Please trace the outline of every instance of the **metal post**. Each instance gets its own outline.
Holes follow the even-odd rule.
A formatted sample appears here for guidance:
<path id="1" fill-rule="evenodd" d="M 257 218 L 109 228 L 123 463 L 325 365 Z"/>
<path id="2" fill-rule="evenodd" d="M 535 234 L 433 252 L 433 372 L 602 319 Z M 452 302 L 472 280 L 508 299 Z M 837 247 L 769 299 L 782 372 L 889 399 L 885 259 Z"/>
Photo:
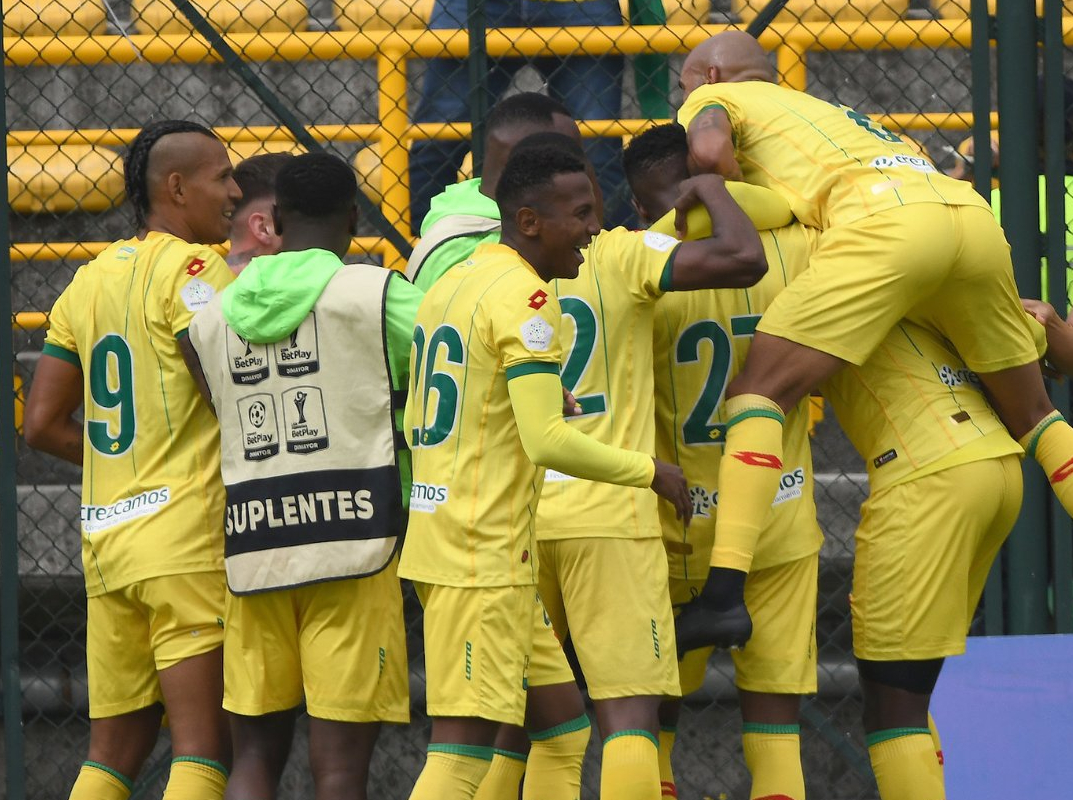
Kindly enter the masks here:
<path id="1" fill-rule="evenodd" d="M 634 80 L 641 116 L 650 119 L 664 119 L 671 116 L 669 97 L 670 76 L 668 56 L 656 53 L 647 53 L 634 56 Z M 629 0 L 629 20 L 631 25 L 665 25 L 667 20 L 666 11 L 661 0 Z"/>
<path id="2" fill-rule="evenodd" d="M 1064 319 L 1068 311 L 1067 281 L 1069 276 L 1066 248 L 1066 176 L 1065 107 L 1063 77 L 1062 0 L 1046 0 L 1044 7 L 1043 45 L 1044 83 L 1043 89 L 1046 198 L 1046 233 L 1044 247 L 1047 259 L 1048 300 Z M 1053 604 L 1055 631 L 1059 633 L 1073 632 L 1073 520 L 1053 496 L 1050 505 Z M 1068 416 L 1070 409 L 1070 388 L 1068 380 L 1051 385 L 1051 398 L 1057 408 Z"/>
<path id="3" fill-rule="evenodd" d="M 1037 24 L 1034 5 L 1020 0 L 999 0 L 997 28 L 998 50 L 998 89 L 1001 153 L 1002 222 L 1011 245 L 1015 273 L 1020 292 L 1027 297 L 1041 297 L 1040 260 L 1040 229 L 1038 193 L 1039 156 L 1036 117 Z M 1050 629 L 1047 603 L 1047 530 L 1049 518 L 1049 487 L 1040 469 L 1033 463 L 1026 463 L 1024 501 L 1021 514 L 1006 546 L 1008 634 L 1046 633 Z"/>
<path id="4" fill-rule="evenodd" d="M 469 53 L 467 61 L 469 81 L 469 99 L 471 127 L 471 148 L 474 175 L 480 175 L 483 167 L 485 136 L 485 127 L 489 104 L 487 81 L 488 77 L 488 58 L 486 44 L 486 19 L 484 0 L 467 0 L 467 23 L 469 35 Z"/>
<path id="5" fill-rule="evenodd" d="M 18 630 L 18 596 L 19 586 L 17 520 L 15 406 L 14 385 L 14 339 L 11 325 L 14 321 L 11 292 L 10 235 L 7 213 L 0 215 L 0 361 L 0 499 L 0 678 L 2 682 L 6 797 L 10 800 L 25 800 L 25 768 Z M 6 81 L 0 75 L 0 95 L 4 102 L 0 103 L 0 123 L 6 133 Z M 0 183 L 0 207 L 8 208 L 7 181 Z M 6 149 L 1 162 L 7 174 Z M 4 15 L 0 10 L 0 27 Z"/>
<path id="6" fill-rule="evenodd" d="M 991 38 L 991 19 L 988 14 L 987 0 L 971 0 L 970 10 L 972 35 L 971 50 L 973 133 L 974 160 L 973 165 L 974 185 L 978 193 L 989 200 L 991 195 L 992 161 L 990 156 L 991 78 L 990 60 Z"/>

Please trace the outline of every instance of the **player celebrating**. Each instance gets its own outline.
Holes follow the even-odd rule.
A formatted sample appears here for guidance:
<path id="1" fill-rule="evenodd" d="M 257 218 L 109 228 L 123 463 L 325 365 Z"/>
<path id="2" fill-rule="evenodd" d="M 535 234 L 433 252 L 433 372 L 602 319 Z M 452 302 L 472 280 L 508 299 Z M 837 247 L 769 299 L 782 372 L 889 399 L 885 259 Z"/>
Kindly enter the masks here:
<path id="1" fill-rule="evenodd" d="M 701 596 L 678 617 L 680 641 L 690 649 L 728 637 L 742 643 L 748 636 L 748 615 L 743 602 L 744 583 L 761 529 L 782 473 L 781 431 L 785 411 L 848 364 L 863 364 L 898 321 L 909 315 L 941 332 L 981 377 L 1005 426 L 1044 467 L 1061 502 L 1073 508 L 1073 470 L 1066 468 L 1073 455 L 1073 431 L 1048 400 L 1037 362 L 1036 349 L 1017 295 L 1005 240 L 986 203 L 966 184 L 939 174 L 930 162 L 913 154 L 899 138 L 864 115 L 776 85 L 772 68 L 758 42 L 742 32 L 727 32 L 705 41 L 687 57 L 680 81 L 688 97 L 678 116 L 689 135 L 690 157 L 695 170 L 745 178 L 784 193 L 799 220 L 823 231 L 808 270 L 777 298 L 760 323 L 744 367 L 727 389 L 728 433 L 721 477 L 724 501 L 718 517 L 709 578 Z"/>
<path id="2" fill-rule="evenodd" d="M 274 227 L 272 210 L 275 199 L 275 179 L 280 170 L 295 157 L 289 153 L 270 153 L 251 157 L 239 163 L 234 169 L 234 177 L 242 193 L 242 197 L 235 209 L 231 220 L 230 251 L 226 258 L 228 265 L 237 276 L 255 256 L 279 253 L 280 247 L 280 236 Z"/>
<path id="3" fill-rule="evenodd" d="M 230 712 L 236 760 L 228 792 L 238 798 L 273 798 L 290 748 L 295 718 L 303 695 L 310 718 L 310 760 L 318 798 L 365 798 L 370 760 L 381 722 L 408 721 L 407 665 L 402 600 L 394 556 L 404 528 L 404 498 L 409 498 L 408 460 L 400 474 L 394 414 L 396 396 L 406 388 L 413 321 L 422 293 L 397 273 L 370 265 L 342 265 L 357 225 L 356 180 L 350 167 L 336 156 L 320 153 L 289 157 L 276 179 L 273 228 L 282 235 L 282 253 L 253 259 L 241 276 L 192 321 L 190 331 L 220 422 L 228 516 L 225 561 L 230 591 L 225 616 L 224 707 Z"/>
<path id="4" fill-rule="evenodd" d="M 801 225 L 760 232 L 769 265 L 768 273 L 751 289 L 666 294 L 657 304 L 654 337 L 656 453 L 684 468 L 694 504 L 693 522 L 685 529 L 661 502 L 660 519 L 670 576 L 670 598 L 675 607 L 688 602 L 703 585 L 708 572 L 718 497 L 718 474 L 726 420 L 720 393 L 743 362 L 755 324 L 771 301 L 806 264 L 812 235 Z M 743 721 L 742 746 L 753 782 L 751 798 L 779 796 L 797 800 L 805 798 L 799 739 L 799 697 L 816 691 L 816 653 L 815 630 L 818 560 L 822 537 L 816 518 L 806 398 L 788 414 L 784 436 L 786 457 L 779 493 L 758 540 L 754 569 L 746 580 L 745 596 L 756 625 L 747 649 L 732 653 Z M 666 214 L 680 195 L 679 186 L 689 178 L 686 133 L 679 125 L 659 125 L 634 138 L 624 152 L 625 170 L 640 218 L 648 224 Z M 680 701 L 665 701 L 660 710 L 660 770 L 664 796 L 676 796 L 671 760 Z M 681 692 L 685 695 L 701 688 L 711 647 L 684 653 L 679 664 Z"/>
<path id="5" fill-rule="evenodd" d="M 399 574 L 415 581 L 425 609 L 425 648 L 429 714 L 434 720 L 428 759 L 411 796 L 415 798 L 471 798 L 487 769 L 498 724 L 523 724 L 526 668 L 532 639 L 535 585 L 538 570 L 533 521 L 544 472 L 537 464 L 595 479 L 654 489 L 689 514 L 682 474 L 644 453 L 605 446 L 571 429 L 563 420 L 559 338 L 560 306 L 546 281 L 576 276 L 585 246 L 598 229 L 592 187 L 582 160 L 554 148 L 539 148 L 511 156 L 496 189 L 503 223 L 501 244 L 479 247 L 472 259 L 452 269 L 432 287 L 419 309 L 411 365 L 413 381 L 405 419 L 414 449 L 414 481 L 410 523 Z"/>
<path id="6" fill-rule="evenodd" d="M 87 657 L 91 725 L 89 753 L 72 790 L 72 800 L 124 800 L 156 741 L 164 709 L 168 715 L 174 756 L 165 799 L 222 798 L 231 748 L 222 711 L 222 620 L 225 588 L 222 570 L 224 491 L 219 477 L 220 457 L 215 421 L 188 372 L 179 345 L 193 315 L 233 278 L 224 261 L 208 246 L 227 240 L 231 214 L 240 195 L 225 148 L 208 129 L 193 123 L 168 120 L 149 125 L 133 140 L 125 165 L 126 194 L 135 211 L 138 236 L 115 243 L 79 271 L 52 308 L 50 328 L 26 409 L 25 427 L 28 444 L 82 466 L 82 551 L 87 590 Z M 72 417 L 84 405 L 84 427 Z"/>

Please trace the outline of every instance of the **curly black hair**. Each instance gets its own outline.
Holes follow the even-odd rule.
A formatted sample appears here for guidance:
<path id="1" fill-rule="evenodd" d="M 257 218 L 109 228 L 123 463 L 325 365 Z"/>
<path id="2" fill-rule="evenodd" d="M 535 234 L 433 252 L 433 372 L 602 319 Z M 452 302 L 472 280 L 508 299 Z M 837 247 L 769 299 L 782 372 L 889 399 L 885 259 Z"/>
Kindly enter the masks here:
<path id="1" fill-rule="evenodd" d="M 339 157 L 328 153 L 307 153 L 295 157 L 282 167 L 276 177 L 276 205 L 281 215 L 296 214 L 307 218 L 314 219 L 349 213 L 356 201 L 357 183 L 353 168 Z"/>
<path id="2" fill-rule="evenodd" d="M 623 167 L 628 182 L 632 185 L 653 169 L 674 157 L 687 157 L 689 152 L 686 131 L 682 126 L 676 123 L 668 123 L 652 127 L 632 139 L 625 149 L 623 155 Z"/>
<path id="3" fill-rule="evenodd" d="M 533 147 L 515 148 L 505 166 L 496 188 L 496 201 L 500 209 L 503 219 L 511 218 L 518 209 L 531 203 L 534 196 L 550 187 L 557 175 L 573 173 L 586 173 L 586 163 L 582 158 L 558 146 L 541 145 Z"/>

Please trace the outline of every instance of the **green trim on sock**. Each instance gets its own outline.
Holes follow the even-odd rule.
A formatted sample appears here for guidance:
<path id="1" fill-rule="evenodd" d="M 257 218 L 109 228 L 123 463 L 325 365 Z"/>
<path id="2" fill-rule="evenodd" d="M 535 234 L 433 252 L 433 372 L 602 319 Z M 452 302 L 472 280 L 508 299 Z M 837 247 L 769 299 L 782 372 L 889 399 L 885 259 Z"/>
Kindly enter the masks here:
<path id="1" fill-rule="evenodd" d="M 658 738 L 646 730 L 634 729 L 628 729 L 612 734 L 604 739 L 603 744 L 605 746 L 614 739 L 626 736 L 633 736 L 642 737 L 652 742 L 658 749 L 659 745 Z"/>
<path id="2" fill-rule="evenodd" d="M 493 754 L 496 755 L 513 760 L 518 761 L 524 764 L 527 762 L 528 756 L 527 754 L 523 754 L 498 748 L 493 748 Z"/>
<path id="3" fill-rule="evenodd" d="M 492 760 L 494 751 L 494 747 L 477 746 L 460 744 L 438 743 L 430 743 L 427 748 L 427 753 L 439 753 L 456 755 L 488 761 Z"/>
<path id="4" fill-rule="evenodd" d="M 1046 429 L 1055 423 L 1064 420 L 1063 414 L 1056 410 L 1042 419 L 1032 431 L 1027 435 L 1031 437 L 1028 445 L 1025 448 L 1026 453 L 1030 458 L 1035 458 L 1035 453 L 1039 440 Z"/>
<path id="5" fill-rule="evenodd" d="M 213 760 L 205 758 L 193 756 L 180 756 L 172 759 L 172 765 L 182 762 L 194 763 L 211 768 L 221 773 L 225 778 L 229 778 L 229 769 L 222 764 Z"/>
<path id="6" fill-rule="evenodd" d="M 800 724 L 770 724 L 743 722 L 742 729 L 742 734 L 792 735 L 800 735 Z"/>
<path id="7" fill-rule="evenodd" d="M 677 726 L 664 726 L 660 725 L 660 731 L 663 732 L 668 733 L 676 735 L 677 733 Z"/>
<path id="8" fill-rule="evenodd" d="M 591 726 L 590 720 L 587 715 L 583 714 L 581 716 L 545 730 L 529 733 L 529 739 L 533 742 L 545 741 L 552 738 L 574 732 L 582 730 Z"/>
<path id="9" fill-rule="evenodd" d="M 785 418 L 783 414 L 769 409 L 747 409 L 736 415 L 727 422 L 725 427 L 728 429 L 750 418 L 767 418 L 775 420 L 780 424 L 785 424 Z"/>
<path id="10" fill-rule="evenodd" d="M 871 747 L 893 739 L 917 735 L 932 736 L 929 728 L 904 727 L 891 729 L 881 730 L 866 734 L 866 743 L 868 747 Z"/>
<path id="11" fill-rule="evenodd" d="M 133 789 L 134 782 L 114 769 L 98 762 L 87 760 L 83 762 L 83 766 L 99 770 L 110 775 L 123 784 L 129 791 Z"/>

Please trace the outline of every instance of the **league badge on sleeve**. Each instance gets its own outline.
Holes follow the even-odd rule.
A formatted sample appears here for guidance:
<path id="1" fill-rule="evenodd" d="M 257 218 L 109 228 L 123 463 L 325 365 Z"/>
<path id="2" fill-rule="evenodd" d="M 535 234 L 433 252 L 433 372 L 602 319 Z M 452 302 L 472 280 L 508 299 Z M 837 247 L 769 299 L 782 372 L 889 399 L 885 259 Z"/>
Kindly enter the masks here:
<path id="1" fill-rule="evenodd" d="M 194 277 L 180 290 L 180 296 L 188 311 L 195 312 L 206 306 L 215 294 L 215 289 L 209 284 L 199 278 Z"/>
<path id="2" fill-rule="evenodd" d="M 554 330 L 548 322 L 539 316 L 535 316 L 521 325 L 521 339 L 527 348 L 535 352 L 543 352 L 549 349 L 552 339 Z"/>

